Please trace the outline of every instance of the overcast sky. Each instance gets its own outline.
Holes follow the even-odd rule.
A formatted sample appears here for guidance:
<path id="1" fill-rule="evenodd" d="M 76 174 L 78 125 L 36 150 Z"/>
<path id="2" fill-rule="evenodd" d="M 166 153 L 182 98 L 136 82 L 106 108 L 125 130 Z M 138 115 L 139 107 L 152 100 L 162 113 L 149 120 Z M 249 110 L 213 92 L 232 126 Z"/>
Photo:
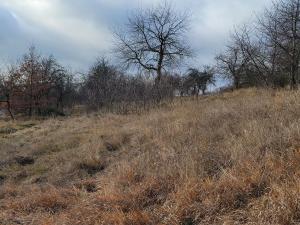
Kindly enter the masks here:
<path id="1" fill-rule="evenodd" d="M 72 67 L 76 70 L 86 70 L 97 56 L 111 54 L 112 40 L 111 30 L 122 25 L 130 13 L 140 8 L 145 8 L 161 1 L 158 0 L 0 0 L 0 64 L 3 64 L 14 61 L 22 55 L 30 45 L 34 44 L 43 54 L 52 54 L 68 67 Z M 226 43 L 230 31 L 234 26 L 247 21 L 254 16 L 256 12 L 262 11 L 264 7 L 270 4 L 271 0 L 172 0 L 173 7 L 187 11 L 192 15 L 191 20 L 191 31 L 189 37 L 191 44 L 197 54 L 197 56 L 194 62 L 199 65 L 212 62 L 215 54 L 219 52 Z"/>

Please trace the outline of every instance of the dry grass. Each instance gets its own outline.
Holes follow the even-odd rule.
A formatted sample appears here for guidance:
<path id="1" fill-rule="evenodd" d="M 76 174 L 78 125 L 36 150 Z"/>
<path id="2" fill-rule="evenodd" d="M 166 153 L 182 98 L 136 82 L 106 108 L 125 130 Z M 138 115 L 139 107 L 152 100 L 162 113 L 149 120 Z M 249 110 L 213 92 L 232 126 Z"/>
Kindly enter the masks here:
<path id="1" fill-rule="evenodd" d="M 108 114 L 100 115 L 81 116 L 65 119 L 50 119 L 46 121 L 0 122 L 0 224 L 69 224 L 138 225 L 149 224 L 172 225 L 221 224 L 225 225 L 244 224 L 294 225 L 300 222 L 300 92 L 276 91 L 250 89 L 196 100 L 186 100 L 140 115 L 117 116 Z M 16 160 L 17 155 L 33 159 L 34 163 L 22 165 Z"/>

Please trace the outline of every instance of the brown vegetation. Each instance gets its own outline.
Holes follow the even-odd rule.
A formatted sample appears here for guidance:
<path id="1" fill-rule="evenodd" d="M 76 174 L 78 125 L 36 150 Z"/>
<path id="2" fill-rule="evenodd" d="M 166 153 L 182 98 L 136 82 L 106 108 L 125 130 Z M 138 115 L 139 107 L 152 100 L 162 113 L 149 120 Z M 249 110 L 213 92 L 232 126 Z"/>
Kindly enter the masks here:
<path id="1" fill-rule="evenodd" d="M 0 132 L 0 224 L 116 224 L 120 225 L 165 224 L 181 224 L 186 225 L 205 224 L 297 224 L 300 219 L 299 189 L 300 157 L 299 121 L 300 117 L 299 91 L 273 91 L 250 89 L 193 100 L 179 101 L 171 105 L 140 115 L 119 116 L 110 114 L 102 115 L 92 115 L 61 119 L 50 119 L 46 121 L 16 122 L 0 122 L 0 130 L 13 132 Z M 33 163 L 19 164 L 15 158 L 31 158 Z"/>

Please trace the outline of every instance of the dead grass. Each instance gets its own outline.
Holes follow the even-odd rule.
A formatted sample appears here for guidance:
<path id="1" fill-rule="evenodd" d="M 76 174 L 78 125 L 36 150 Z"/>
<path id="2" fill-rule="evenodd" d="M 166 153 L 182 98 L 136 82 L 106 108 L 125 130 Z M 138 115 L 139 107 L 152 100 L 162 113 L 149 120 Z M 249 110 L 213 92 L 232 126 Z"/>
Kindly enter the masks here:
<path id="1" fill-rule="evenodd" d="M 300 223 L 300 96 L 299 92 L 248 89 L 236 92 L 202 98 L 198 100 L 187 99 L 141 115 L 118 116 L 109 114 L 101 115 L 87 115 L 64 119 L 51 119 L 44 121 L 22 122 L 0 122 L 0 130 L 13 131 L 0 133 L 0 224 L 86 224 L 121 225 L 164 224 L 197 225 L 222 224 L 226 225 L 243 224 L 251 225 L 260 224 L 277 224 L 292 225 Z M 14 160 L 16 156 L 34 158 L 34 164 L 20 165 Z"/>

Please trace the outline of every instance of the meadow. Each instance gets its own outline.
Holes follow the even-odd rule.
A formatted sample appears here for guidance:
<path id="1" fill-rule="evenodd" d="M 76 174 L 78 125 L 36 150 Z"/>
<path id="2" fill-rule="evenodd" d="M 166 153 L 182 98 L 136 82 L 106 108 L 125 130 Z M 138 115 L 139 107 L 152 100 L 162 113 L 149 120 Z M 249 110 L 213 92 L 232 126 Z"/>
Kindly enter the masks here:
<path id="1" fill-rule="evenodd" d="M 155 109 L 137 114 L 121 115 L 106 113 L 94 113 L 62 118 L 52 118 L 44 120 L 33 120 L 0 121 L 0 225 L 24 224 L 49 225 L 101 224 L 106 225 L 146 225 L 150 224 L 171 225 L 228 225 L 247 224 L 292 225 L 300 223 L 300 91 L 245 89 L 237 91 L 196 98 L 183 98 Z"/>

